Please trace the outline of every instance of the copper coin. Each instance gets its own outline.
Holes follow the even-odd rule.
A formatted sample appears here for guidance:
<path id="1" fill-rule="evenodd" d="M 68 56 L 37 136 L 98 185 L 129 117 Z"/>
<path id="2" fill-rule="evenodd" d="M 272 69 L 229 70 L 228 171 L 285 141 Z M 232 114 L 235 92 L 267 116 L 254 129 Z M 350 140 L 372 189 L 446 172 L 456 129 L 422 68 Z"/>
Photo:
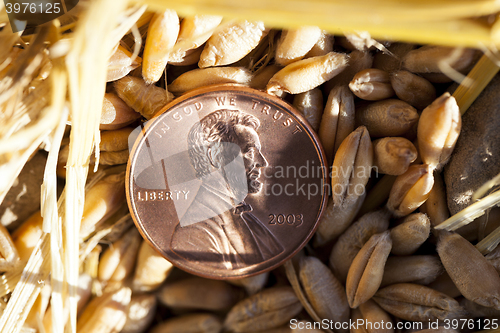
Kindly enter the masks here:
<path id="1" fill-rule="evenodd" d="M 141 233 L 162 255 L 176 266 L 190 273 L 210 278 L 221 279 L 250 276 L 275 268 L 300 250 L 313 235 L 327 199 L 326 189 L 327 171 L 324 165 L 325 158 L 317 137 L 305 120 L 289 105 L 278 98 L 250 88 L 231 85 L 218 85 L 195 90 L 176 99 L 138 131 L 127 169 L 127 198 L 132 217 Z"/>

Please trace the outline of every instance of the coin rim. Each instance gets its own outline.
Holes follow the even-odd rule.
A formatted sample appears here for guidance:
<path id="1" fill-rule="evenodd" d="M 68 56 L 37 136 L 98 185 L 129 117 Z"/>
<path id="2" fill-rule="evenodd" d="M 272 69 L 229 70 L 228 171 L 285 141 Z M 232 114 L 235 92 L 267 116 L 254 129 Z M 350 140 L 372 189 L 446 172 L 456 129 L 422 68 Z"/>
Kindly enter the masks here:
<path id="1" fill-rule="evenodd" d="M 312 230 L 296 249 L 292 251 L 281 260 L 274 264 L 259 270 L 236 276 L 226 276 L 202 274 L 194 269 L 183 267 L 169 260 L 144 232 L 142 226 L 144 223 L 139 222 L 140 217 L 136 217 L 137 213 L 132 204 L 130 190 L 132 186 L 130 174 L 131 162 L 135 156 L 137 150 L 137 146 L 141 143 L 150 127 L 155 124 L 155 119 L 164 113 L 168 110 L 190 98 L 207 93 L 217 91 L 223 92 L 230 91 L 244 92 L 257 95 L 264 99 L 268 99 L 285 109 L 301 121 L 303 126 L 307 129 L 307 133 L 317 149 L 322 165 L 327 166 L 326 157 L 324 150 L 318 136 L 303 115 L 299 112 L 290 104 L 280 98 L 262 91 L 245 86 L 236 84 L 216 84 L 191 90 L 185 93 L 168 103 L 151 118 L 147 122 L 135 140 L 128 158 L 125 177 L 125 186 L 127 203 L 131 217 L 136 227 L 144 239 L 163 257 L 176 267 L 188 273 L 206 278 L 221 280 L 226 280 L 239 279 L 253 276 L 270 271 L 280 266 L 285 262 L 297 254 L 311 239 L 315 233 L 325 209 L 329 195 L 327 192 L 328 187 L 324 186 L 323 196 L 316 222 Z M 324 184 L 328 184 L 329 180 L 329 167 L 323 177 Z"/>

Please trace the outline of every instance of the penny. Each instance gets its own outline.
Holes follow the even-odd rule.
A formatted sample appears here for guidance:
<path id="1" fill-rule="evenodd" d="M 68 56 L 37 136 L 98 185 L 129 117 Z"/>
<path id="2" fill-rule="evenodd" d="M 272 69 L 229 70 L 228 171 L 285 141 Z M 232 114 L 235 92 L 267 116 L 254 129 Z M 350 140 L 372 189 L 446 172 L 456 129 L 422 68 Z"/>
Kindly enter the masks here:
<path id="1" fill-rule="evenodd" d="M 313 235 L 327 199 L 328 171 L 324 164 L 325 158 L 317 136 L 301 115 L 288 104 L 278 98 L 250 88 L 233 85 L 218 85 L 203 88 L 186 93 L 166 106 L 152 119 L 135 130 L 129 139 L 132 145 L 126 180 L 127 199 L 132 217 L 143 237 L 174 265 L 190 273 L 214 279 L 240 278 L 257 274 L 275 268 L 300 250 Z"/>

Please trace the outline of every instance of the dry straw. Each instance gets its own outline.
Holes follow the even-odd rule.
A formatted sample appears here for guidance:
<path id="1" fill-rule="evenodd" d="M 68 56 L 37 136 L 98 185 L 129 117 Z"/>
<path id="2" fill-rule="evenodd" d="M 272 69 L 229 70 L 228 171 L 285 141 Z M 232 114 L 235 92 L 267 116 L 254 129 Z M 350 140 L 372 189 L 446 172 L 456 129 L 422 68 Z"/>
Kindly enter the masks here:
<path id="1" fill-rule="evenodd" d="M 395 40 L 427 44 L 474 47 L 487 46 L 496 46 L 500 44 L 494 24 L 489 26 L 474 18 L 494 14 L 500 10 L 500 3 L 493 0 L 465 0 L 461 1 L 445 0 L 434 1 L 430 0 L 412 0 L 403 2 L 396 0 L 381 0 L 377 1 L 363 0 L 352 1 L 332 0 L 327 2 L 318 0 L 311 1 L 301 0 L 291 2 L 286 0 L 240 2 L 232 3 L 230 7 L 225 0 L 216 0 L 208 2 L 201 0 L 174 1 L 170 0 L 147 0 L 140 3 L 146 3 L 156 9 L 173 8 L 182 16 L 200 13 L 221 15 L 228 18 L 245 18 L 251 20 L 262 20 L 271 26 L 289 28 L 312 25 L 320 27 L 332 33 L 342 34 L 344 32 L 368 31 L 373 38 Z"/>
<path id="2" fill-rule="evenodd" d="M 68 87 L 72 128 L 69 157 L 67 165 L 67 185 L 59 203 L 59 213 L 55 207 L 55 178 L 53 172 L 56 158 L 50 157 L 43 190 L 45 223 L 45 231 L 50 231 L 51 235 L 44 235 L 29 260 L 7 306 L 0 319 L 0 332 L 19 332 L 26 317 L 43 284 L 47 279 L 51 263 L 54 286 L 52 297 L 53 313 L 64 314 L 63 307 L 70 310 L 69 330 L 74 332 L 76 328 L 76 309 L 79 262 L 79 227 L 82 214 L 84 192 L 90 154 L 99 141 L 98 127 L 106 79 L 106 69 L 109 57 L 118 41 L 130 30 L 145 9 L 132 9 L 125 12 L 125 2 L 116 3 L 112 1 L 103 0 L 93 2 L 81 19 L 74 33 L 70 44 L 58 43 L 57 29 L 50 25 L 45 25 L 30 43 L 28 50 L 23 55 L 18 65 L 14 65 L 0 83 L 1 95 L 0 108 L 6 121 L 2 121 L 1 160 L 5 179 L 13 180 L 31 154 L 59 123 L 65 123 L 65 117 L 61 116 L 66 97 L 66 87 Z M 54 60 L 53 76 L 49 82 L 50 100 L 32 98 L 39 88 L 16 105 L 17 98 L 31 80 L 32 74 L 42 61 L 44 41 L 51 42 Z M 64 332 L 64 321 L 54 315 L 53 332 Z M 11 184 L 3 184 L 0 188 L 0 199 L 4 196 Z M 56 130 L 54 137 L 61 137 L 60 132 Z M 37 99 L 46 102 L 40 105 Z M 9 132 L 9 127 L 18 130 Z M 109 19 L 114 16 L 118 21 Z M 58 151 L 56 142 L 54 151 Z"/>

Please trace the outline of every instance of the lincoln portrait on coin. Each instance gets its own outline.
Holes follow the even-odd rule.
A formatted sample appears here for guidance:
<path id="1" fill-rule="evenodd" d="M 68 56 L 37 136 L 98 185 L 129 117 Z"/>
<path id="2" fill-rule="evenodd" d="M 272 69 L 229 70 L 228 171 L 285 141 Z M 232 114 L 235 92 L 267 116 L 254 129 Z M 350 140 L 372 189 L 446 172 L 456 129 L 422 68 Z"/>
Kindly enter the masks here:
<path id="1" fill-rule="evenodd" d="M 262 169 L 269 165 L 261 150 L 261 146 L 257 130 L 261 124 L 255 116 L 236 110 L 221 109 L 209 114 L 193 125 L 188 135 L 188 151 L 191 164 L 201 182 L 198 192 L 176 227 L 171 239 L 171 250 L 189 261 L 198 261 L 219 268 L 236 269 L 263 262 L 274 257 L 284 251 L 284 248 L 266 226 L 252 212 L 253 208 L 243 200 L 248 196 L 255 195 L 261 191 L 263 185 L 259 179 Z"/>

